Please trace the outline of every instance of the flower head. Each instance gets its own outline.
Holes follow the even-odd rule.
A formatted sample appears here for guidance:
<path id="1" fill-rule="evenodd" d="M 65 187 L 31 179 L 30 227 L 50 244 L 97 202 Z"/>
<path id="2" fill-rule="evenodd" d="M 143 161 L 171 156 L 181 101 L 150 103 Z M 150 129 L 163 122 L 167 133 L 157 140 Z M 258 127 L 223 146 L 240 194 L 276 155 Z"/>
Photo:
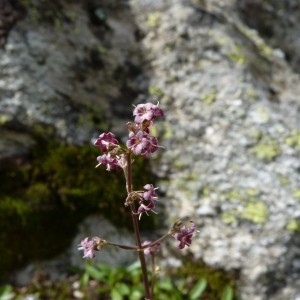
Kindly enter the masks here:
<path id="1" fill-rule="evenodd" d="M 102 165 L 106 166 L 106 170 L 111 171 L 112 169 L 116 169 L 120 168 L 119 161 L 117 157 L 112 155 L 110 154 L 112 153 L 107 153 L 109 154 L 103 154 L 102 156 L 98 156 L 97 158 L 98 164 L 96 167 Z"/>
<path id="2" fill-rule="evenodd" d="M 179 225 L 175 223 L 173 230 L 175 229 L 178 232 L 174 233 L 174 235 L 175 239 L 176 239 L 180 242 L 178 246 L 179 249 L 184 249 L 186 245 L 188 247 L 191 245 L 192 241 L 192 237 L 195 230 L 195 223 L 192 221 L 190 221 L 191 225 L 190 227 L 187 227 L 181 223 L 180 227 L 175 227 L 175 226 Z"/>
<path id="3" fill-rule="evenodd" d="M 139 220 L 144 212 L 145 213 L 147 214 L 148 211 L 153 211 L 151 212 L 157 213 L 153 210 L 155 207 L 155 203 L 153 202 L 151 202 L 147 205 L 146 205 L 143 203 L 140 204 L 140 206 L 137 211 L 137 214 L 139 214 Z"/>
<path id="4" fill-rule="evenodd" d="M 83 254 L 83 258 L 94 258 L 95 256 L 94 251 L 98 251 L 102 249 L 107 243 L 107 241 L 102 239 L 98 237 L 94 237 L 89 241 L 87 237 L 83 240 L 81 242 L 78 246 L 78 250 L 83 250 L 84 256 Z"/>
<path id="5" fill-rule="evenodd" d="M 162 109 L 157 106 L 159 105 L 155 105 L 151 103 L 147 103 L 145 104 L 140 104 L 136 106 L 133 112 L 133 114 L 135 117 L 134 121 L 138 124 L 140 124 L 146 121 L 146 122 L 150 122 L 154 120 L 156 117 L 163 116 L 164 114 Z"/>
<path id="6" fill-rule="evenodd" d="M 150 135 L 147 132 L 143 131 L 138 131 L 137 133 L 131 132 L 129 134 L 129 138 L 126 143 L 127 147 L 132 150 L 135 155 L 142 155 L 146 157 L 155 152 L 158 148 L 158 143 L 157 138 Z"/>
<path id="7" fill-rule="evenodd" d="M 81 241 L 80 245 L 78 246 L 78 250 L 83 250 L 83 258 L 94 258 L 95 256 L 94 251 L 96 246 L 96 242 L 93 239 L 89 241 L 88 238 L 85 238 L 85 239 Z"/>
<path id="8" fill-rule="evenodd" d="M 107 133 L 102 133 L 99 137 L 95 142 L 94 144 L 95 146 L 99 146 L 102 152 L 105 152 L 109 150 L 110 149 L 114 148 L 119 145 L 119 143 L 115 137 L 115 136 L 113 133 L 109 132 Z"/>
<path id="9" fill-rule="evenodd" d="M 155 205 L 155 200 L 156 202 L 158 198 L 156 195 L 155 190 L 159 188 L 153 188 L 155 187 L 151 184 L 146 184 L 143 188 L 147 191 L 143 192 L 139 192 L 138 194 L 140 195 L 140 205 L 137 211 L 137 214 L 139 214 L 139 218 L 141 218 L 142 214 L 145 213 L 147 214 L 148 211 L 153 211 L 151 212 L 157 213 L 154 211 Z"/>
<path id="10" fill-rule="evenodd" d="M 144 187 L 144 189 L 147 191 L 143 193 L 143 198 L 146 200 L 152 201 L 157 200 L 155 189 L 156 191 L 158 188 L 159 187 L 155 188 L 154 187 L 152 184 L 146 184 Z"/>

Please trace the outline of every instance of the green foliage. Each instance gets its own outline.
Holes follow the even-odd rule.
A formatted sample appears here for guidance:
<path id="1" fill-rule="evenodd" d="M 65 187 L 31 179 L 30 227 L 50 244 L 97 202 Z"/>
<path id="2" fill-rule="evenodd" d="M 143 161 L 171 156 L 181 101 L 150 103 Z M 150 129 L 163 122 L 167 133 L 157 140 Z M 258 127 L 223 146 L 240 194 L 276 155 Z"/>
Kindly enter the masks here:
<path id="1" fill-rule="evenodd" d="M 5 285 L 0 287 L 0 300 L 9 300 L 13 299 L 14 295 L 12 286 L 8 285 Z"/>
<path id="2" fill-rule="evenodd" d="M 176 300 L 187 299 L 191 300 L 204 299 L 210 299 L 231 300 L 235 299 L 234 292 L 234 287 L 233 280 L 220 271 L 213 270 L 203 265 L 199 266 L 190 262 L 187 266 L 177 269 L 168 270 L 168 274 L 159 275 L 155 282 L 154 291 L 154 296 L 161 300 Z M 88 263 L 85 266 L 80 280 L 82 289 L 88 289 L 91 280 L 96 280 L 98 283 L 97 292 L 99 296 L 110 295 L 111 299 L 120 299 L 139 300 L 143 299 L 144 294 L 141 276 L 142 276 L 139 261 L 127 267 L 120 267 L 112 269 L 102 264 L 97 266 L 93 266 Z"/>
<path id="3" fill-rule="evenodd" d="M 35 295 L 37 299 L 52 299 L 65 300 L 73 298 L 71 295 L 80 295 L 80 299 L 87 300 L 95 299 L 132 300 L 139 300 L 144 299 L 144 290 L 142 280 L 142 274 L 139 262 L 135 262 L 127 267 L 122 266 L 115 268 L 111 268 L 104 264 L 92 265 L 90 261 L 85 264 L 83 270 L 75 269 L 72 276 L 58 282 L 50 282 L 47 280 L 40 282 L 33 280 L 31 284 L 25 288 L 20 289 L 7 285 L 0 288 L 0 299 L 9 300 L 11 295 L 15 295 L 13 299 L 25 299 L 26 295 Z M 209 300 L 233 300 L 237 299 L 235 292 L 234 274 L 227 274 L 219 270 L 215 270 L 208 267 L 201 262 L 194 262 L 188 259 L 181 268 L 168 268 L 164 274 L 157 274 L 154 287 L 154 298 L 161 300 L 183 300 L 181 299 L 194 300 L 202 299 Z"/>

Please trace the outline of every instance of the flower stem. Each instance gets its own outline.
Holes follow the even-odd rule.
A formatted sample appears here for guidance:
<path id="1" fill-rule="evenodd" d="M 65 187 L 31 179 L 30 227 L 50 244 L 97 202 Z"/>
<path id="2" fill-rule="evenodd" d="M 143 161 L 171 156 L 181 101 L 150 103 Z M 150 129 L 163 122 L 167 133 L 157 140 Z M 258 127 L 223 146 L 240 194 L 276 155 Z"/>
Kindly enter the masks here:
<path id="1" fill-rule="evenodd" d="M 152 296 L 150 290 L 150 286 L 148 277 L 146 261 L 145 256 L 143 251 L 138 251 L 139 258 L 141 266 L 143 280 L 145 292 L 145 295 L 147 300 L 151 300 Z M 127 165 L 124 169 L 126 184 L 127 193 L 128 195 L 133 192 L 132 191 L 132 166 L 131 155 L 130 151 L 128 151 L 127 156 Z M 142 246 L 140 233 L 137 215 L 135 211 L 134 203 L 130 203 L 130 207 L 135 236 L 136 244 L 139 250 L 143 247 Z"/>

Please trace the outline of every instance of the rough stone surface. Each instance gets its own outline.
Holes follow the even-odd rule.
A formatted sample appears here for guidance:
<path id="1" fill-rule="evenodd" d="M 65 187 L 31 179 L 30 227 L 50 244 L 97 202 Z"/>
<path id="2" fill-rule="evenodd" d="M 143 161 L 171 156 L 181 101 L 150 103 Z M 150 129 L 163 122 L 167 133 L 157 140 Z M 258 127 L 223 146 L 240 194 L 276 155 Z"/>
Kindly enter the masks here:
<path id="1" fill-rule="evenodd" d="M 92 18 L 98 10 L 99 15 L 103 10 L 95 4 L 90 6 L 90 15 L 80 2 L 76 4 L 70 4 L 59 7 L 60 11 L 56 12 L 50 7 L 48 13 L 53 15 L 53 23 L 34 18 L 33 7 L 29 8 L 26 18 L 19 22 L 11 32 L 6 44 L 5 50 L 0 50 L 0 122 L 1 126 L 13 131 L 22 132 L 30 131 L 35 124 L 43 124 L 52 128 L 57 138 L 72 144 L 79 144 L 89 141 L 95 130 L 95 120 L 108 122 L 114 127 L 114 121 L 129 114 L 125 107 L 129 107 L 130 100 L 122 99 L 124 93 L 130 94 L 133 89 L 129 83 L 129 65 L 133 68 L 139 64 L 138 49 L 134 36 L 135 26 L 130 17 L 130 11 L 122 4 L 118 9 L 109 6 L 105 9 L 109 18 L 103 25 Z M 6 154 L 1 152 L 1 158 L 8 157 L 12 154 L 10 150 Z M 3 134 L 0 138 L 4 144 L 8 142 Z"/>
<path id="2" fill-rule="evenodd" d="M 82 256 L 82 251 L 78 251 L 78 246 L 83 239 L 88 236 L 90 237 L 97 236 L 108 240 L 109 241 L 125 245 L 133 245 L 134 243 L 132 234 L 124 229 L 118 229 L 107 220 L 100 216 L 90 216 L 79 226 L 78 233 L 72 242 L 68 250 L 62 254 L 54 258 L 53 260 L 34 262 L 30 264 L 23 269 L 16 272 L 11 276 L 11 282 L 20 286 L 28 285 L 32 279 L 38 272 L 45 271 L 51 280 L 59 280 L 67 276 L 66 272 L 69 266 L 73 266 L 82 267 L 84 263 Z M 135 260 L 135 253 L 124 251 L 118 248 L 108 246 L 101 250 L 101 255 L 96 255 L 94 262 L 95 264 L 100 263 L 106 264 L 112 267 L 123 265 L 127 265 Z"/>
<path id="3" fill-rule="evenodd" d="M 56 128 L 58 136 L 66 138 L 71 142 L 88 139 L 91 129 L 78 124 L 78 114 L 73 106 L 86 109 L 86 101 L 106 112 L 107 116 L 116 118 L 111 121 L 115 129 L 130 112 L 122 108 L 133 101 L 159 100 L 166 113 L 165 120 L 156 126 L 164 149 L 153 159 L 153 170 L 159 177 L 158 185 L 164 195 L 159 203 L 167 211 L 166 228 L 179 217 L 186 220 L 193 219 L 197 224 L 199 230 L 190 249 L 196 257 L 213 267 L 237 271 L 240 275 L 238 286 L 241 299 L 265 300 L 300 299 L 300 237 L 300 137 L 299 32 L 300 17 L 297 1 L 265 1 L 131 0 L 128 7 L 107 14 L 106 25 L 114 33 L 99 41 L 102 30 L 91 33 L 87 14 L 80 6 L 73 4 L 68 7 L 69 12 L 80 10 L 81 18 L 74 20 L 73 26 L 64 25 L 61 30 L 49 31 L 47 27 L 34 28 L 24 21 L 12 30 L 7 46 L 0 59 L 0 121 L 6 124 L 15 119 L 21 124 L 29 125 L 37 121 L 51 124 Z M 89 69 L 87 53 L 100 54 L 98 67 Z M 128 72 L 136 75 L 128 83 L 125 79 Z M 124 78 L 122 84 L 116 82 L 108 78 Z M 71 72 L 72 67 L 86 72 Z M 284 28 L 283 21 L 291 24 Z M 22 139 L 17 136 L 16 140 L 22 143 Z M 8 153 L 14 153 L 11 147 Z"/>
<path id="4" fill-rule="evenodd" d="M 191 249 L 196 258 L 203 259 L 209 266 L 240 271 L 241 277 L 238 285 L 242 299 L 295 299 L 299 296 L 299 222 L 299 123 L 299 74 L 294 72 L 294 65 L 286 59 L 286 50 L 279 41 L 270 44 L 260 36 L 258 32 L 244 24 L 236 12 L 237 7 L 234 1 L 206 1 L 184 1 L 157 1 L 153 4 L 146 1 L 132 1 L 138 24 L 144 29 L 145 37 L 142 42 L 148 56 L 150 85 L 166 111 L 166 116 L 161 135 L 164 148 L 154 167 L 161 178 L 160 187 L 166 195 L 162 201 L 168 209 L 168 219 L 171 224 L 177 217 L 196 220 L 200 231 L 196 236 Z M 292 39 L 294 48 L 300 38 L 292 31 L 287 35 L 285 30 L 285 40 Z M 299 20 L 297 13 L 290 16 Z M 257 10 L 260 6 L 260 1 L 256 1 Z M 255 19 L 251 22 L 260 22 Z"/>

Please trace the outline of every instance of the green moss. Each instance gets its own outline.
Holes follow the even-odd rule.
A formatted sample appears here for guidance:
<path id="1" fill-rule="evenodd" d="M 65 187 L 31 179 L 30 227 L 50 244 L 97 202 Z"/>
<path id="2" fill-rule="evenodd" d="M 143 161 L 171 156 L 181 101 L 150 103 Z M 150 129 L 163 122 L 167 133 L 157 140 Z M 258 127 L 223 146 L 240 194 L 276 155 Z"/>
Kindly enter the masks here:
<path id="1" fill-rule="evenodd" d="M 268 217 L 268 211 L 267 206 L 262 202 L 258 201 L 254 201 L 248 203 L 241 214 L 241 216 L 244 220 L 245 219 L 252 221 L 253 223 L 260 224 L 265 223 Z"/>
<path id="2" fill-rule="evenodd" d="M 68 19 L 68 16 L 64 14 L 64 10 L 61 1 L 52 1 L 42 0 L 38 1 L 30 0 L 20 0 L 20 4 L 24 6 L 27 10 L 27 14 L 33 23 L 40 24 L 38 25 L 45 24 L 50 24 L 56 29 L 62 29 L 62 20 Z"/>
<path id="3" fill-rule="evenodd" d="M 266 162 L 270 162 L 280 155 L 280 153 L 281 153 L 279 144 L 274 140 L 269 138 L 267 138 L 262 140 L 259 143 L 253 147 L 252 152 L 256 157 L 265 161 Z"/>
<path id="4" fill-rule="evenodd" d="M 228 192 L 224 193 L 225 199 L 230 200 L 236 200 L 240 201 L 244 200 L 244 196 L 240 191 L 234 190 L 229 190 Z"/>
<path id="5" fill-rule="evenodd" d="M 259 189 L 251 188 L 247 188 L 245 191 L 246 195 L 253 197 L 258 196 L 260 194 L 260 190 Z"/>
<path id="6" fill-rule="evenodd" d="M 7 123 L 10 119 L 8 116 L 3 114 L 4 115 L 0 115 L 0 125 L 3 125 Z"/>
<path id="7" fill-rule="evenodd" d="M 246 96 L 250 98 L 250 99 L 257 100 L 259 97 L 256 91 L 251 87 L 249 87 L 246 92 Z"/>
<path id="8" fill-rule="evenodd" d="M 293 192 L 293 196 L 298 200 L 300 200 L 300 189 L 295 189 Z"/>
<path id="9" fill-rule="evenodd" d="M 292 132 L 290 136 L 289 136 L 285 139 L 285 143 L 294 148 L 297 150 L 300 150 L 300 131 L 295 130 L 293 131 Z"/>
<path id="10" fill-rule="evenodd" d="M 286 226 L 286 230 L 292 232 L 300 232 L 300 222 L 298 220 L 294 219 L 291 220 L 291 222 L 290 220 Z"/>
<path id="11" fill-rule="evenodd" d="M 22 218 L 30 211 L 30 209 L 26 203 L 20 199 L 7 196 L 5 196 L 1 199 L 0 206 L 0 214 L 3 222 L 3 219 L 11 220 L 11 218 L 16 216 Z M 10 226 L 12 225 L 8 224 L 6 225 Z"/>
<path id="12" fill-rule="evenodd" d="M 160 21 L 161 17 L 161 13 L 157 11 L 158 12 L 154 12 L 150 14 L 149 13 L 146 23 L 147 25 L 152 28 L 157 27 Z"/>
<path id="13" fill-rule="evenodd" d="M 241 65 L 245 64 L 247 60 L 246 57 L 240 47 L 236 45 L 234 45 L 232 50 L 231 52 L 227 52 L 226 55 L 230 60 L 236 63 Z"/>
<path id="14" fill-rule="evenodd" d="M 221 217 L 222 221 L 227 224 L 233 224 L 237 223 L 237 218 L 235 214 L 231 212 L 227 211 L 223 213 Z"/>
<path id="15" fill-rule="evenodd" d="M 157 86 L 155 85 L 151 85 L 148 90 L 150 95 L 160 98 L 164 95 L 163 91 Z"/>
<path id="16" fill-rule="evenodd" d="M 290 185 L 289 179 L 287 177 L 283 176 L 279 176 L 279 180 L 282 186 L 286 187 Z"/>
<path id="17" fill-rule="evenodd" d="M 207 104 L 211 104 L 215 102 L 217 98 L 218 92 L 216 88 L 215 87 L 211 89 L 208 93 L 204 93 L 200 95 L 201 100 Z"/>
<path id="18" fill-rule="evenodd" d="M 273 51 L 258 34 L 255 30 L 252 30 L 241 22 L 235 20 L 233 24 L 236 29 L 249 41 L 253 44 L 260 53 L 261 55 L 267 59 L 269 59 L 272 55 Z"/>

